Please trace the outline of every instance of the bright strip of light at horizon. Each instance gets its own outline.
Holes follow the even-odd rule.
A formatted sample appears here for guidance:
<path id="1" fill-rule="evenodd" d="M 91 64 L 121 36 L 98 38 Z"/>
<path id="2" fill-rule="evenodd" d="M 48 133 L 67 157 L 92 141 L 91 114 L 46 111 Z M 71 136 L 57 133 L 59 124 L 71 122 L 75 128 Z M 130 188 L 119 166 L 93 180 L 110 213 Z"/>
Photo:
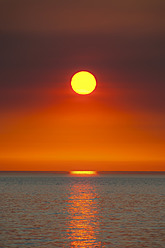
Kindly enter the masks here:
<path id="1" fill-rule="evenodd" d="M 98 173 L 95 171 L 70 171 L 70 174 L 75 175 L 95 175 Z"/>

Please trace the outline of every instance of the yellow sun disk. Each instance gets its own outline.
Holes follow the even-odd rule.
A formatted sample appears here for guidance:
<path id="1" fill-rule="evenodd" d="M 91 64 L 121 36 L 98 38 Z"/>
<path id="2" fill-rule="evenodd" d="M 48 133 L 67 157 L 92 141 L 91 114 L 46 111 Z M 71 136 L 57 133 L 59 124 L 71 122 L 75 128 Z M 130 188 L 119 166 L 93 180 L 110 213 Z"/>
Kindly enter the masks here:
<path id="1" fill-rule="evenodd" d="M 94 76 L 90 73 L 86 71 L 81 71 L 75 74 L 74 75 L 71 80 L 71 86 L 74 91 L 79 94 L 84 95 L 89 94 L 94 91 L 94 90 L 96 86 L 96 80 Z"/>

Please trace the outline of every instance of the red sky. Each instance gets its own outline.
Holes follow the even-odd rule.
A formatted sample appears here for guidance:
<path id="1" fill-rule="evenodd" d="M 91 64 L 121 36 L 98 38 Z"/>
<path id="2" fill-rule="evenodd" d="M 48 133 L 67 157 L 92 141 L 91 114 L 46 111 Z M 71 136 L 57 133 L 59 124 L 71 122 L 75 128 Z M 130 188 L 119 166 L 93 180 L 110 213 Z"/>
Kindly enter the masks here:
<path id="1" fill-rule="evenodd" d="M 0 170 L 49 170 L 53 171 L 72 170 L 107 170 L 121 171 L 134 170 L 161 171 L 165 170 L 165 129 L 164 74 L 163 53 L 164 43 L 163 1 L 110 1 L 85 1 L 81 2 L 73 1 L 69 4 L 64 1 L 21 1 L 0 1 L 0 55 L 0 166 Z M 92 72 L 97 80 L 97 88 L 91 95 L 81 96 L 74 93 L 70 86 L 70 80 L 73 74 L 80 70 L 87 70 Z"/>

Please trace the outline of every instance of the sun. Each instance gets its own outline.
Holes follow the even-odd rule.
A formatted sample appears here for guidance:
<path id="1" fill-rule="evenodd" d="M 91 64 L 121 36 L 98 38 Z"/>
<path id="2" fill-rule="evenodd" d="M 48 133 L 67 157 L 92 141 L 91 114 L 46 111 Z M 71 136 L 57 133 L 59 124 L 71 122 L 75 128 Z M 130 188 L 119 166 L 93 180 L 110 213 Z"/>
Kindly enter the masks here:
<path id="1" fill-rule="evenodd" d="M 71 81 L 71 86 L 74 91 L 78 94 L 82 95 L 86 95 L 89 94 L 95 90 L 96 86 L 96 80 L 94 76 L 94 75 L 87 71 L 80 71 L 76 73 L 75 73 L 72 78 Z"/>

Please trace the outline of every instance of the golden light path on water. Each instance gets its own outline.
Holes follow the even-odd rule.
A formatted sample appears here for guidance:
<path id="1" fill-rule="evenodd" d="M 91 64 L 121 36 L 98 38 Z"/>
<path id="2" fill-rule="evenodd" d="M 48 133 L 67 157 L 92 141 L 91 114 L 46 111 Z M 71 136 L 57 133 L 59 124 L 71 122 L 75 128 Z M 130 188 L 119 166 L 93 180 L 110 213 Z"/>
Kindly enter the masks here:
<path id="1" fill-rule="evenodd" d="M 87 180 L 85 184 L 84 181 L 81 183 L 77 183 L 73 186 L 72 186 L 69 199 L 69 207 L 70 205 L 69 212 L 70 219 L 69 222 L 69 227 L 70 233 L 71 247 L 79 247 L 83 248 L 90 247 L 99 247 L 100 243 L 97 239 L 95 235 L 99 227 L 97 218 L 98 214 L 97 196 L 93 185 L 88 182 Z"/>

